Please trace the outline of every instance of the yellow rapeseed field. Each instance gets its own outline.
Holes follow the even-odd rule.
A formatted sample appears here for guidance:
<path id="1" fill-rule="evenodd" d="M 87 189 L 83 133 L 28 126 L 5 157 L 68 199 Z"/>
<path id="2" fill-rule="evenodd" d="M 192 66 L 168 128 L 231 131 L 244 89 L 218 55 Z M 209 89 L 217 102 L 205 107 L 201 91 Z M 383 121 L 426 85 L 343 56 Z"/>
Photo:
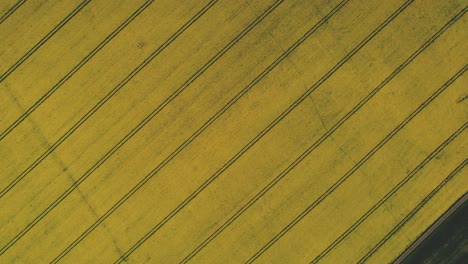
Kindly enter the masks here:
<path id="1" fill-rule="evenodd" d="M 0 5 L 0 263 L 391 263 L 456 201 L 467 193 L 468 93 L 467 61 L 468 17 L 466 0 L 177 0 L 1 0 Z"/>

